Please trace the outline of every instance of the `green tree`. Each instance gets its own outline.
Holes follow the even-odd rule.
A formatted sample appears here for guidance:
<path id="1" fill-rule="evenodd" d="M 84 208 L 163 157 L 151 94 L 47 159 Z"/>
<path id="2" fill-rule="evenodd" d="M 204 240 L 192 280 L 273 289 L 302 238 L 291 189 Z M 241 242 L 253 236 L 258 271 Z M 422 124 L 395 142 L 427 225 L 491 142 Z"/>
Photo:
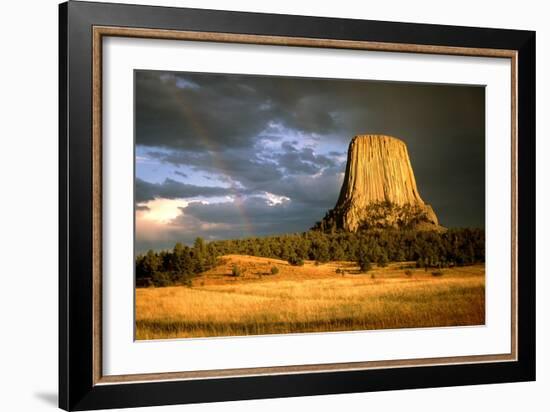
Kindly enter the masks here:
<path id="1" fill-rule="evenodd" d="M 194 266 L 193 273 L 201 273 L 206 270 L 205 260 L 206 252 L 206 246 L 204 241 L 201 237 L 197 237 L 194 243 L 192 251 L 192 258 Z"/>
<path id="2" fill-rule="evenodd" d="M 402 262 L 407 260 L 403 248 L 399 247 L 398 248 L 394 256 L 395 256 L 395 261 Z"/>
<path id="3" fill-rule="evenodd" d="M 199 237 L 197 237 L 194 242 L 194 246 L 193 246 L 196 251 L 201 254 L 205 254 L 206 250 L 206 245 L 203 238 Z"/>
<path id="4" fill-rule="evenodd" d="M 163 287 L 172 285 L 173 283 L 172 279 L 168 273 L 164 272 L 154 272 L 152 276 L 152 282 L 154 286 L 159 287 Z"/>
<path id="5" fill-rule="evenodd" d="M 379 255 L 377 262 L 377 265 L 380 267 L 386 267 L 388 263 L 388 259 L 386 254 L 387 253 L 383 252 Z"/>
<path id="6" fill-rule="evenodd" d="M 346 260 L 345 259 L 345 252 L 342 247 L 338 240 L 332 244 L 330 252 L 331 258 L 331 260 L 338 261 Z"/>
<path id="7" fill-rule="evenodd" d="M 184 246 L 182 243 L 178 242 L 174 247 L 171 256 L 171 262 L 172 270 L 179 274 L 188 274 L 193 273 L 193 270 L 191 258 L 188 247 Z"/>
<path id="8" fill-rule="evenodd" d="M 148 250 L 143 260 L 143 269 L 144 273 L 148 276 L 152 276 L 154 274 L 158 272 L 161 266 L 161 260 L 159 256 L 152 250 Z"/>
<path id="9" fill-rule="evenodd" d="M 312 245 L 313 253 L 313 259 L 319 262 L 326 262 L 330 260 L 329 248 L 328 244 L 324 238 L 319 238 L 314 241 Z"/>
<path id="10" fill-rule="evenodd" d="M 372 266 L 368 256 L 364 253 L 363 252 L 357 262 L 360 269 L 360 272 L 365 273 L 371 270 Z"/>

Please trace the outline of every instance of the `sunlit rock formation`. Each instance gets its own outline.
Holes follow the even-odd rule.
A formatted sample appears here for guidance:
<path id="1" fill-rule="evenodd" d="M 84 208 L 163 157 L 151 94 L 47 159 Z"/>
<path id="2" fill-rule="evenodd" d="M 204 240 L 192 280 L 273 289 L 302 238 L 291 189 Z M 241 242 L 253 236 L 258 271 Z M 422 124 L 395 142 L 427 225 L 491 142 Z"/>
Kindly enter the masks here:
<path id="1" fill-rule="evenodd" d="M 315 228 L 323 231 L 337 229 L 355 232 L 361 229 L 379 229 L 386 228 L 428 230 L 443 230 L 432 208 L 422 200 L 418 190 L 405 143 L 399 139 L 389 136 L 368 134 L 355 136 L 349 146 L 345 176 L 338 200 L 336 205 Z"/>

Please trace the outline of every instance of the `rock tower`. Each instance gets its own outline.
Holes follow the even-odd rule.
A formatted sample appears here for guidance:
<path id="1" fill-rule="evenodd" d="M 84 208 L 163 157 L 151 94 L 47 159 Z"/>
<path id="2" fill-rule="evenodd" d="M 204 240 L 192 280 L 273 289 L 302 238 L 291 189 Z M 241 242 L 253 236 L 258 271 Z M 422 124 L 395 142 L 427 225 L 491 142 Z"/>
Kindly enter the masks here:
<path id="1" fill-rule="evenodd" d="M 366 134 L 355 136 L 349 146 L 346 170 L 344 180 L 336 206 L 328 212 L 324 219 L 316 225 L 316 229 L 327 230 L 335 228 L 355 232 L 361 229 L 381 229 L 386 228 L 426 230 L 442 230 L 433 209 L 422 200 L 418 190 L 405 143 L 401 140 L 391 136 Z"/>

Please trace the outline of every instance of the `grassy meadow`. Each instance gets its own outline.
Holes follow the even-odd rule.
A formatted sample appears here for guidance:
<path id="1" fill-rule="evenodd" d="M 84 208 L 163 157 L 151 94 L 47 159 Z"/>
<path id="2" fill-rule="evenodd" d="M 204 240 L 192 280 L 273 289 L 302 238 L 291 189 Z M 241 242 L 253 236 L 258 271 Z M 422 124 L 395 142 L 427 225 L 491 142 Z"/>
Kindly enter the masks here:
<path id="1" fill-rule="evenodd" d="M 308 260 L 303 266 L 292 266 L 283 260 L 240 255 L 229 255 L 221 258 L 218 265 L 194 280 L 191 286 L 136 288 L 136 336 L 137 340 L 177 338 L 317 332 L 472 325 L 480 325 L 485 323 L 485 265 L 458 267 L 441 270 L 442 275 L 434 276 L 431 270 L 403 268 L 404 262 L 392 263 L 383 268 L 376 267 L 362 275 L 353 262 L 330 262 L 322 265 Z M 236 264 L 243 273 L 237 277 L 233 276 L 232 269 Z M 272 267 L 277 267 L 279 273 L 271 274 Z"/>

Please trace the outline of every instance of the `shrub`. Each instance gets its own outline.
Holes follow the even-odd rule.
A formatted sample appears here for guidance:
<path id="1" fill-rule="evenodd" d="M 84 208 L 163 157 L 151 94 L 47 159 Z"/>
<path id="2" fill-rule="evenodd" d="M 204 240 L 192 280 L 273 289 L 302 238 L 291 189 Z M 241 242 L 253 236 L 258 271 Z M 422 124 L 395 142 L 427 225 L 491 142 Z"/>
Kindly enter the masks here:
<path id="1" fill-rule="evenodd" d="M 279 268 L 275 266 L 271 267 L 271 274 L 274 275 L 278 274 L 279 272 Z"/>
<path id="2" fill-rule="evenodd" d="M 344 272 L 339 268 L 336 269 L 336 274 L 341 274 Z"/>
<path id="3" fill-rule="evenodd" d="M 240 277 L 242 275 L 242 271 L 240 267 L 236 265 L 233 265 L 232 270 L 232 276 L 235 277 Z"/>
<path id="4" fill-rule="evenodd" d="M 303 259 L 300 258 L 294 255 L 295 256 L 291 256 L 288 260 L 288 263 L 293 266 L 303 266 L 304 264 L 304 263 Z"/>
<path id="5" fill-rule="evenodd" d="M 432 274 L 432 276 L 441 276 L 443 275 L 443 271 L 437 270 L 438 271 L 433 271 Z"/>
<path id="6" fill-rule="evenodd" d="M 410 276 L 409 277 L 413 275 L 413 272 L 410 270 L 405 270 L 405 272 L 404 272 L 406 276 Z"/>

